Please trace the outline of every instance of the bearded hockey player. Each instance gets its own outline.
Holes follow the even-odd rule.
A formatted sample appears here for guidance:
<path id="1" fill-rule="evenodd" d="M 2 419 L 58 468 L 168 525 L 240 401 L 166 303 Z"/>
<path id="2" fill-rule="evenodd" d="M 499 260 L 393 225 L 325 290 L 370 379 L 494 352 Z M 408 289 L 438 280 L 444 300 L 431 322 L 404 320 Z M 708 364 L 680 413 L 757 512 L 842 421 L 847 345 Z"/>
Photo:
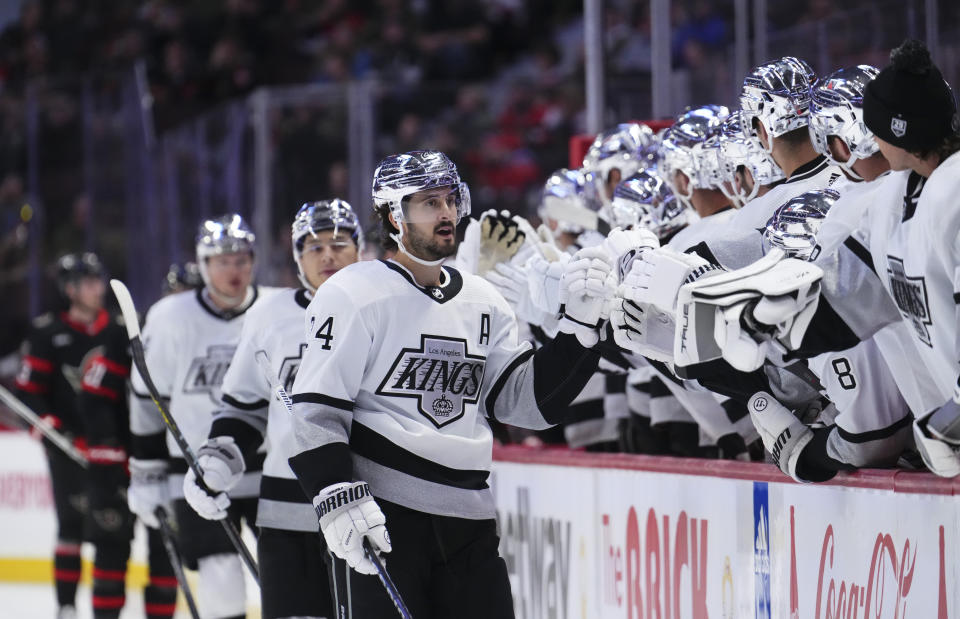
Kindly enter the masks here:
<path id="1" fill-rule="evenodd" d="M 469 193 L 452 162 L 440 151 L 416 151 L 385 158 L 375 172 L 372 195 L 385 230 L 396 238 L 400 250 L 395 260 L 357 263 L 338 272 L 318 290 L 306 312 L 307 347 L 293 387 L 294 432 L 302 451 L 289 462 L 307 496 L 312 498 L 328 548 L 336 556 L 333 575 L 337 617 L 383 618 L 395 612 L 364 552 L 364 539 L 386 557 L 387 567 L 413 616 L 466 617 L 512 617 L 514 613 L 505 562 L 499 557 L 493 501 L 488 485 L 492 440 L 487 417 L 522 427 L 541 428 L 563 421 L 552 414 L 569 403 L 597 367 L 598 354 L 589 349 L 599 341 L 598 326 L 605 296 L 612 294 L 611 266 L 599 249 L 582 249 L 566 267 L 562 286 L 563 312 L 559 335 L 534 354 L 528 344 L 518 345 L 516 320 L 503 299 L 485 280 L 441 264 L 456 251 L 455 225 L 470 211 Z"/>
<path id="2" fill-rule="evenodd" d="M 184 481 L 184 496 L 201 517 L 214 520 L 227 517 L 231 491 L 244 471 L 244 464 L 266 440 L 268 449 L 263 471 L 257 515 L 262 616 L 266 619 L 335 617 L 328 582 L 322 538 L 317 535 L 317 514 L 298 483 L 286 459 L 297 453 L 290 415 L 284 403 L 275 397 L 271 382 L 276 381 L 290 392 L 306 345 L 303 329 L 305 310 L 317 289 L 338 270 L 357 261 L 364 241 L 358 218 L 348 203 L 336 199 L 304 204 L 293 221 L 291 238 L 294 258 L 302 286 L 298 289 L 285 289 L 260 302 L 248 312 L 233 360 L 224 378 L 222 402 L 213 419 L 209 439 L 197 452 L 206 485 L 221 492 L 211 497 L 198 484 L 189 470 Z"/>
<path id="3" fill-rule="evenodd" d="M 80 547 L 86 529 L 96 547 L 93 605 L 94 617 L 101 618 L 118 617 L 125 600 L 124 578 L 132 530 L 132 520 L 117 492 L 126 483 L 125 454 L 114 444 L 115 434 L 95 419 L 86 419 L 80 404 L 84 377 L 109 341 L 123 338 L 124 327 L 104 309 L 105 282 L 103 265 L 94 253 L 64 255 L 57 262 L 57 284 L 70 306 L 65 312 L 46 314 L 35 319 L 23 349 L 22 364 L 16 380 L 16 387 L 22 400 L 60 432 L 73 439 L 85 451 L 88 435 L 96 448 L 86 454 L 91 465 L 88 472 L 44 439 L 44 447 L 47 455 L 58 524 L 54 568 L 59 618 L 76 617 L 75 596 L 81 568 Z"/>
<path id="4" fill-rule="evenodd" d="M 254 235 L 239 214 L 202 221 L 196 240 L 197 262 L 204 284 L 203 288 L 169 295 L 151 307 L 146 317 L 143 335 L 146 363 L 162 398 L 169 399 L 169 410 L 192 448 L 197 450 L 207 438 L 213 417 L 212 412 L 220 406 L 221 384 L 236 347 L 247 310 L 263 295 L 273 291 L 252 285 L 254 261 Z M 131 481 L 128 497 L 130 508 L 149 527 L 159 526 L 153 513 L 157 505 L 166 505 L 174 494 L 173 509 L 179 528 L 180 544 L 186 565 L 199 571 L 198 599 L 202 616 L 216 619 L 245 616 L 244 576 L 241 562 L 220 524 L 200 518 L 179 495 L 187 466 L 176 444 L 169 434 L 138 372 L 133 371 L 130 416 L 133 450 L 130 461 Z M 233 491 L 229 517 L 239 524 L 241 516 L 253 527 L 263 454 L 258 454 L 245 463 L 245 472 Z"/>

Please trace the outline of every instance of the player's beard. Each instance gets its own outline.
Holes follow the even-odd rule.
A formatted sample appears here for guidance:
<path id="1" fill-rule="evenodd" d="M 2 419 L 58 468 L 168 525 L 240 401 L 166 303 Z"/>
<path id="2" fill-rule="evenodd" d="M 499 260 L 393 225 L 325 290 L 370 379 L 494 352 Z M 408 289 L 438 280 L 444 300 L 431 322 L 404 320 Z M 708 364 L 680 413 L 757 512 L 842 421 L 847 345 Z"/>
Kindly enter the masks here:
<path id="1" fill-rule="evenodd" d="M 434 261 L 448 257 L 456 253 L 456 227 L 448 223 L 435 225 L 429 237 L 423 234 L 413 226 L 407 226 L 403 241 L 407 250 L 423 260 Z M 434 237 L 437 230 L 444 225 L 452 226 L 454 237 L 452 242 L 448 243 Z"/>

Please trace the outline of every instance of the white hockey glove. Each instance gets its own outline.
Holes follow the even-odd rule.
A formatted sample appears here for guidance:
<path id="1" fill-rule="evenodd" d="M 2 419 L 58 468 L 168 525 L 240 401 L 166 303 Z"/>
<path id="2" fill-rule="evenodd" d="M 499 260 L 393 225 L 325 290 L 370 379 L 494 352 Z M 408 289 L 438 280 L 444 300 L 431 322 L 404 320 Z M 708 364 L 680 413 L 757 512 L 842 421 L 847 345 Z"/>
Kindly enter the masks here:
<path id="1" fill-rule="evenodd" d="M 647 229 L 640 229 L 624 230 L 620 228 L 615 228 L 608 235 L 601 246 L 608 254 L 617 266 L 618 283 L 622 283 L 629 272 L 634 261 L 640 254 L 660 247 L 658 238 Z"/>
<path id="2" fill-rule="evenodd" d="M 616 292 L 615 277 L 610 259 L 606 252 L 600 247 L 580 249 L 565 266 L 560 286 L 561 318 L 559 328 L 561 332 L 574 334 L 584 347 L 592 347 L 599 342 L 601 321 L 605 318 L 604 309 L 609 307 L 609 301 Z"/>
<path id="3" fill-rule="evenodd" d="M 918 451 L 929 469 L 938 476 L 953 477 L 960 475 L 960 440 L 957 435 L 960 424 L 960 405 L 952 398 L 946 404 L 927 416 L 916 420 L 913 425 L 914 436 Z"/>
<path id="4" fill-rule="evenodd" d="M 569 254 L 561 253 L 556 261 L 549 261 L 540 255 L 535 255 L 528 261 L 526 272 L 531 301 L 540 310 L 552 316 L 558 316 L 560 309 L 560 284 L 565 267 L 571 258 Z"/>
<path id="5" fill-rule="evenodd" d="M 192 468 L 188 469 L 183 482 L 183 490 L 185 499 L 200 516 L 209 520 L 221 520 L 227 516 L 227 509 L 231 502 L 226 493 L 239 482 L 245 470 L 245 466 L 242 453 L 231 436 L 216 436 L 208 439 L 197 451 L 197 462 L 203 473 L 203 481 L 214 494 L 210 494 L 200 486 Z"/>
<path id="6" fill-rule="evenodd" d="M 538 308 L 532 301 L 527 278 L 527 269 L 514 266 L 509 263 L 500 263 L 495 266 L 494 270 L 488 272 L 484 277 L 493 284 L 505 299 L 514 311 L 518 319 L 534 325 L 541 326 L 552 316 Z"/>
<path id="7" fill-rule="evenodd" d="M 540 224 L 535 232 L 536 247 L 538 251 L 547 261 L 552 262 L 559 260 L 561 256 L 566 254 L 557 246 L 553 232 L 544 224 Z"/>
<path id="8" fill-rule="evenodd" d="M 822 272 L 816 265 L 797 259 L 782 259 L 782 252 L 775 250 L 753 264 L 735 271 L 721 273 L 683 286 L 678 294 L 677 324 L 674 357 L 680 367 L 722 358 L 739 370 L 750 371 L 757 369 L 768 355 L 780 354 L 798 347 L 818 305 Z"/>
<path id="9" fill-rule="evenodd" d="M 371 494 L 366 482 L 343 482 L 326 487 L 312 500 L 318 514 L 320 526 L 329 549 L 338 557 L 359 573 L 372 575 L 377 573 L 375 566 L 365 555 L 363 547 L 363 537 L 369 538 L 373 550 L 379 554 L 392 551 L 389 535 L 385 526 L 385 517 Z"/>
<path id="10" fill-rule="evenodd" d="M 677 306 L 678 293 L 682 285 L 724 272 L 723 270 L 695 254 L 682 253 L 666 247 L 644 252 L 634 260 L 623 282 L 626 287 L 625 297 L 637 302 L 652 305 L 661 311 L 674 314 Z"/>
<path id="11" fill-rule="evenodd" d="M 524 244 L 526 233 L 521 229 L 521 225 L 517 219 L 512 218 L 509 212 L 505 210 L 498 213 L 491 209 L 481 215 L 477 267 L 476 274 L 483 276 L 494 268 L 496 264 L 509 261 L 520 249 Z"/>
<path id="12" fill-rule="evenodd" d="M 171 511 L 168 481 L 168 463 L 164 460 L 144 460 L 131 457 L 128 462 L 130 473 L 130 483 L 127 495 L 129 509 L 134 514 L 148 527 L 157 529 L 160 525 L 154 512 L 157 507 L 163 507 L 168 513 Z"/>
<path id="13" fill-rule="evenodd" d="M 629 300 L 621 299 L 620 307 L 611 311 L 610 320 L 613 331 L 615 343 L 619 346 L 650 359 L 669 363 L 673 361 L 673 345 L 676 326 L 673 317 L 649 305 L 639 305 Z"/>
<path id="14" fill-rule="evenodd" d="M 796 470 L 801 452 L 814 436 L 812 430 L 805 425 L 789 410 L 767 393 L 759 392 L 752 396 L 748 403 L 748 410 L 765 448 L 772 456 L 774 462 L 782 472 L 799 482 L 807 481 L 797 476 Z"/>

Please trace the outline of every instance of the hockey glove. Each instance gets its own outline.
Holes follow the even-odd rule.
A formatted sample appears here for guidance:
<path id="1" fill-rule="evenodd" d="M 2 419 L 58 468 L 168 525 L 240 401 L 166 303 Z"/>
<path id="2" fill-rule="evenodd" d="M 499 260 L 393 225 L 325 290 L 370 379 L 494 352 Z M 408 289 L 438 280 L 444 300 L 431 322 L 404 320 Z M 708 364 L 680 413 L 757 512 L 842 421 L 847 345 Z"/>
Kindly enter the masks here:
<path id="1" fill-rule="evenodd" d="M 751 371 L 756 370 L 770 353 L 780 355 L 798 347 L 818 305 L 822 272 L 815 264 L 795 259 L 782 259 L 783 253 L 776 249 L 751 265 L 734 271 L 722 272 L 682 286 L 678 295 L 677 328 L 674 355 L 677 365 L 681 367 L 713 360 L 722 357 L 738 370 Z"/>
<path id="2" fill-rule="evenodd" d="M 643 306 L 626 299 L 609 314 L 615 342 L 618 346 L 648 358 L 667 363 L 673 362 L 674 333 L 676 326 L 671 316 L 649 305 Z"/>
<path id="3" fill-rule="evenodd" d="M 374 551 L 379 554 L 392 551 L 389 535 L 385 526 L 385 517 L 371 494 L 367 482 L 342 482 L 325 488 L 312 500 L 317 511 L 321 528 L 329 550 L 359 573 L 372 575 L 377 573 L 375 566 L 365 555 L 363 547 L 363 537 L 369 538 Z"/>
<path id="4" fill-rule="evenodd" d="M 648 230 L 641 229 L 624 230 L 616 227 L 608 235 L 601 246 L 617 266 L 618 283 L 622 283 L 629 272 L 633 263 L 638 256 L 648 250 L 656 249 L 660 247 L 658 238 Z"/>
<path id="5" fill-rule="evenodd" d="M 214 494 L 208 493 L 199 483 L 192 469 L 188 469 L 183 482 L 184 497 L 193 509 L 202 517 L 209 520 L 221 520 L 227 516 L 227 509 L 231 502 L 226 493 L 239 482 L 245 470 L 245 466 L 242 453 L 231 436 L 217 436 L 208 439 L 197 452 L 197 462 L 203 473 L 203 481 Z"/>
<path id="6" fill-rule="evenodd" d="M 129 461 L 130 481 L 127 497 L 129 508 L 145 525 L 154 529 L 159 528 L 159 523 L 154 513 L 158 506 L 164 507 L 167 511 L 171 511 L 167 472 L 168 466 L 166 460 L 142 460 L 130 457 Z"/>
<path id="7" fill-rule="evenodd" d="M 559 254 L 557 261 L 549 261 L 535 254 L 528 262 L 526 272 L 531 301 L 538 309 L 552 316 L 558 316 L 560 308 L 559 292 L 561 279 L 566 265 L 570 260 L 570 254 Z"/>
<path id="8" fill-rule="evenodd" d="M 678 293 L 681 286 L 698 280 L 702 277 L 719 274 L 723 270 L 695 254 L 681 253 L 669 248 L 660 248 L 653 251 L 645 251 L 633 261 L 630 269 L 622 281 L 626 287 L 625 297 L 634 301 L 652 305 L 661 311 L 674 314 L 676 310 Z"/>
<path id="9" fill-rule="evenodd" d="M 616 292 L 615 278 L 610 258 L 604 250 L 598 247 L 580 249 L 565 266 L 560 286 L 561 318 L 559 328 L 561 332 L 573 334 L 584 347 L 592 347 L 599 342 L 601 321 L 605 318 L 603 310 Z"/>
<path id="10" fill-rule="evenodd" d="M 796 470 L 801 452 L 813 437 L 813 431 L 795 417 L 793 413 L 768 394 L 764 392 L 758 392 L 752 396 L 748 403 L 748 409 L 753 423 L 759 434 L 765 448 L 772 456 L 773 461 L 781 471 L 799 482 L 807 481 L 798 477 Z"/>
<path id="11" fill-rule="evenodd" d="M 511 217 L 509 212 L 504 210 L 498 213 L 492 209 L 482 214 L 480 222 L 479 244 L 476 274 L 483 276 L 498 263 L 509 261 L 518 251 L 524 243 L 526 236 L 519 222 Z"/>

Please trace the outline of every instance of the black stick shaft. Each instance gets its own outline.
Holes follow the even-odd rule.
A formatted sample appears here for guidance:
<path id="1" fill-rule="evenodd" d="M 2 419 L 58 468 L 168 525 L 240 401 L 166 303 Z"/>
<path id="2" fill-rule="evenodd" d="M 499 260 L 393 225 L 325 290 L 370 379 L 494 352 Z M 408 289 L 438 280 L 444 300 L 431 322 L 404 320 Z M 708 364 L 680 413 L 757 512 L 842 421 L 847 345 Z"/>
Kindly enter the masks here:
<path id="1" fill-rule="evenodd" d="M 201 619 L 183 568 L 180 554 L 175 542 L 175 535 L 167 517 L 166 510 L 161 506 L 157 506 L 155 513 L 160 525 L 159 531 L 166 551 L 176 578 L 182 590 L 192 618 Z"/>

